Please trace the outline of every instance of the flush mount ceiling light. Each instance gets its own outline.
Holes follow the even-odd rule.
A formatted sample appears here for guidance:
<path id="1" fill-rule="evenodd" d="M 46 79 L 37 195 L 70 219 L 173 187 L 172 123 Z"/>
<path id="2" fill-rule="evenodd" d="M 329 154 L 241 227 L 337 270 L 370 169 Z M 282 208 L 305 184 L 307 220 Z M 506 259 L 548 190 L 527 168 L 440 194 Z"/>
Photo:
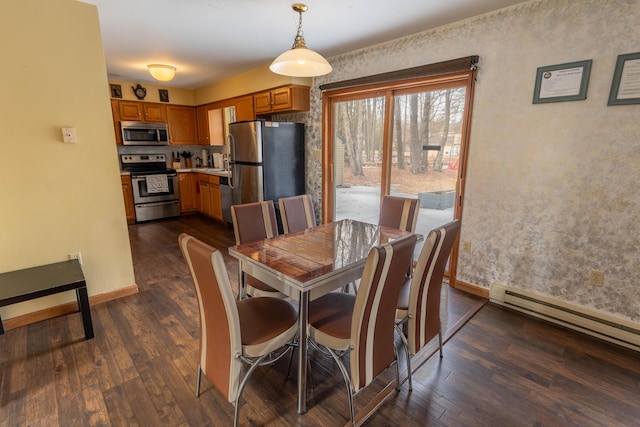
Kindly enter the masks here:
<path id="1" fill-rule="evenodd" d="M 307 6 L 303 4 L 293 4 L 292 9 L 299 14 L 299 24 L 292 48 L 276 58 L 270 66 L 270 70 L 277 74 L 294 77 L 313 77 L 327 74 L 332 71 L 332 68 L 325 58 L 314 51 L 307 48 L 302 29 L 302 13 L 308 10 Z"/>
<path id="2" fill-rule="evenodd" d="M 147 66 L 151 74 L 156 80 L 160 81 L 165 82 L 169 81 L 173 79 L 175 75 L 176 68 L 172 66 L 159 64 L 151 64 Z"/>

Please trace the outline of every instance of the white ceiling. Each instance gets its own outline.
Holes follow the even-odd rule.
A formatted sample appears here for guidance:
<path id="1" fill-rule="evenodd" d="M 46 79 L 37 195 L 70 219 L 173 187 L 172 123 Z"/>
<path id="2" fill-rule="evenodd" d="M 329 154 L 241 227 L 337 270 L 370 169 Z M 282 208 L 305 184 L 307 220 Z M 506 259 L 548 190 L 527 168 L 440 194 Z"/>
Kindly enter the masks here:
<path id="1" fill-rule="evenodd" d="M 97 5 L 109 79 L 154 83 L 146 68 L 147 64 L 158 63 L 176 66 L 176 78 L 162 86 L 190 89 L 196 89 L 216 81 L 269 64 L 278 55 L 291 47 L 297 29 L 298 14 L 291 9 L 292 0 L 80 0 Z M 346 52 L 464 19 L 526 1 L 519 0 L 306 0 L 309 10 L 303 14 L 303 28 L 307 46 L 326 57 Z"/>

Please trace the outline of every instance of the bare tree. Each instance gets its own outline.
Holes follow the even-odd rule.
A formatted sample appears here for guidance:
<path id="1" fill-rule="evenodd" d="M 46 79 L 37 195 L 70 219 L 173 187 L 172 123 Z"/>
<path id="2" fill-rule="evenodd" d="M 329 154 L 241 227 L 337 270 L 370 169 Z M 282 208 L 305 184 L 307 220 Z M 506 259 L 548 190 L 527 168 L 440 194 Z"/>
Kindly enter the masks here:
<path id="1" fill-rule="evenodd" d="M 418 94 L 411 94 L 409 97 L 409 122 L 410 144 L 410 150 L 411 172 L 414 174 L 421 173 L 420 161 L 421 147 L 418 128 Z"/>
<path id="2" fill-rule="evenodd" d="M 353 176 L 364 176 L 362 164 L 362 128 L 361 119 L 362 117 L 363 103 L 356 100 L 342 103 L 340 108 L 343 115 L 343 119 L 345 126 L 345 131 L 346 151 L 349 157 L 349 165 Z"/>
<path id="3" fill-rule="evenodd" d="M 423 101 L 422 103 L 421 126 L 420 132 L 421 138 L 421 146 L 419 147 L 420 151 L 420 162 L 421 170 L 428 170 L 428 150 L 422 150 L 422 145 L 426 146 L 430 144 L 430 139 L 432 112 L 432 104 L 433 100 L 431 91 L 427 91 L 422 94 Z"/>
<path id="4" fill-rule="evenodd" d="M 396 96 L 394 99 L 394 125 L 395 129 L 394 133 L 395 143 L 397 151 L 397 167 L 400 171 L 405 169 L 403 151 L 404 153 L 403 142 L 402 121 L 401 106 L 400 97 Z"/>
<path id="5" fill-rule="evenodd" d="M 442 171 L 442 162 L 444 151 L 445 145 L 447 141 L 449 134 L 450 123 L 451 117 L 451 88 L 444 91 L 444 114 L 442 124 L 441 138 L 439 143 L 440 149 L 437 153 L 436 158 L 434 164 L 434 170 L 438 171 Z"/>

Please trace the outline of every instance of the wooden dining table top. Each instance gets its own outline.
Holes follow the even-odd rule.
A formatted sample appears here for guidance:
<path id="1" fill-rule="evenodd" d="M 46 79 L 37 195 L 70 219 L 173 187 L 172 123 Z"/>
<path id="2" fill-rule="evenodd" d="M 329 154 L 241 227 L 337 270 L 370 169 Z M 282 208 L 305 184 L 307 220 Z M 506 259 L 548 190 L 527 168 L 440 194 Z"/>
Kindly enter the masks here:
<path id="1" fill-rule="evenodd" d="M 299 232 L 281 235 L 263 240 L 242 244 L 229 248 L 229 254 L 243 261 L 259 265 L 298 291 L 307 291 L 335 276 L 344 275 L 349 270 L 362 268 L 369 252 L 374 247 L 412 233 L 391 228 L 350 219 L 344 219 L 334 222 L 325 224 Z"/>

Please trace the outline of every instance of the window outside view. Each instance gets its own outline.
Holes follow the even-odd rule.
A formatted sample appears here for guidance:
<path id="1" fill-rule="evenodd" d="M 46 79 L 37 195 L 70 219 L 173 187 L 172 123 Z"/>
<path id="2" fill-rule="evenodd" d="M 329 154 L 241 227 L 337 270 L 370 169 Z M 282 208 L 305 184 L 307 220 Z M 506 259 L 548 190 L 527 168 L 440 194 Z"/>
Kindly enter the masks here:
<path id="1" fill-rule="evenodd" d="M 392 124 L 391 177 L 390 195 L 420 199 L 420 211 L 416 231 L 426 236 L 429 230 L 453 219 L 462 135 L 462 122 L 465 104 L 466 87 L 456 87 L 447 89 L 394 95 L 394 115 Z M 376 224 L 378 220 L 382 178 L 382 165 L 385 161 L 382 150 L 383 140 L 385 97 L 376 97 L 336 103 L 335 168 L 335 219 L 351 218 Z"/>

